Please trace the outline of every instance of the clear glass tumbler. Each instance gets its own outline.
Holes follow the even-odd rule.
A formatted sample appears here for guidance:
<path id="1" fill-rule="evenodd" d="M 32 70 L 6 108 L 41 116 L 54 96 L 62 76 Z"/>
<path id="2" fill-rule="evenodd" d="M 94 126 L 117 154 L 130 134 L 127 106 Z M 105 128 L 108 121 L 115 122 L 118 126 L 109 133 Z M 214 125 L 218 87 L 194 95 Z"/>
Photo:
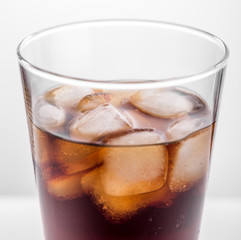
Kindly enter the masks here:
<path id="1" fill-rule="evenodd" d="M 220 39 L 206 32 L 189 27 L 162 22 L 131 20 L 107 20 L 82 22 L 55 27 L 38 32 L 24 39 L 18 47 L 18 55 L 24 92 L 34 167 L 41 208 L 45 239 L 50 240 L 112 240 L 116 239 L 169 240 L 197 240 L 199 232 L 206 185 L 210 166 L 210 159 L 224 72 L 228 55 L 227 47 Z"/>

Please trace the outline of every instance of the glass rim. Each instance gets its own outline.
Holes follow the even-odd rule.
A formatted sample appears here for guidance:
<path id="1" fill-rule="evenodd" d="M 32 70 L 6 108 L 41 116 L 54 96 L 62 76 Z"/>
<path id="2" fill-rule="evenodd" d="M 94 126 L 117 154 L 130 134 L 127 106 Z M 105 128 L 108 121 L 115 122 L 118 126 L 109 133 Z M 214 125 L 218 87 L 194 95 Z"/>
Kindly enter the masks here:
<path id="1" fill-rule="evenodd" d="M 226 44 L 218 37 L 206 31 L 193 27 L 185 25 L 174 23 L 162 21 L 149 20 L 135 19 L 103 19 L 99 20 L 91 20 L 81 21 L 63 24 L 47 28 L 41 30 L 31 34 L 26 37 L 18 44 L 17 49 L 18 63 L 23 67 L 38 75 L 42 76 L 61 83 L 77 85 L 85 84 L 86 85 L 92 87 L 96 85 L 103 86 L 110 85 L 115 88 L 117 88 L 126 85 L 131 88 L 135 88 L 139 85 L 144 86 L 155 87 L 156 85 L 169 86 L 174 86 L 180 84 L 191 82 L 204 78 L 216 73 L 220 70 L 225 67 L 229 56 L 229 50 Z M 84 78 L 71 76 L 60 74 L 56 72 L 52 72 L 45 69 L 39 67 L 33 64 L 25 58 L 24 58 L 22 54 L 22 50 L 30 41 L 39 37 L 43 35 L 49 34 L 78 25 L 85 25 L 102 24 L 101 27 L 105 24 L 116 24 L 118 23 L 126 24 L 130 23 L 143 24 L 147 24 L 153 26 L 157 25 L 162 26 L 168 27 L 173 29 L 185 31 L 197 35 L 203 36 L 213 41 L 223 49 L 224 53 L 221 59 L 216 63 L 208 67 L 206 70 L 192 74 L 174 77 L 153 79 L 143 80 L 134 79 L 130 80 L 126 79 L 101 80 Z"/>

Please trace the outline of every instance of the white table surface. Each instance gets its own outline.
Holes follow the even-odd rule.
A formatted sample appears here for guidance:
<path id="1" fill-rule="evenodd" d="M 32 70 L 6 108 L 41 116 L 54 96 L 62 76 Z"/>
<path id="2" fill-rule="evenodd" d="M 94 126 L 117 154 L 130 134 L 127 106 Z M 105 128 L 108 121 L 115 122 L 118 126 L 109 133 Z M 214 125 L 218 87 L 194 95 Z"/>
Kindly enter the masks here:
<path id="1" fill-rule="evenodd" d="M 37 198 L 32 196 L 24 197 L 20 197 L 0 196 L 0 240 L 43 240 L 41 221 L 40 213 Z M 207 198 L 205 205 L 204 212 L 201 231 L 200 240 L 241 240 L 241 199 L 212 199 Z"/>

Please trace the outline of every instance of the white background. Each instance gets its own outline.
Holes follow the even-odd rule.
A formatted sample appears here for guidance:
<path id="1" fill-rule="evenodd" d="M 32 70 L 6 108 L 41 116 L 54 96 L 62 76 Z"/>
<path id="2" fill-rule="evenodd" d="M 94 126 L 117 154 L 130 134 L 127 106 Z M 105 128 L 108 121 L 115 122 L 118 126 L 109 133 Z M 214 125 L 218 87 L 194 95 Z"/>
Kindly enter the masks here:
<path id="1" fill-rule="evenodd" d="M 0 97 L 0 114 L 1 118 L 0 131 L 0 195 L 14 195 L 35 194 L 35 187 L 25 113 L 22 90 L 16 54 L 16 48 L 19 41 L 27 35 L 38 30 L 51 26 L 83 20 L 116 18 L 147 19 L 159 20 L 179 23 L 203 29 L 212 33 L 223 39 L 229 47 L 231 54 L 226 75 L 222 98 L 211 169 L 208 197 L 241 197 L 241 149 L 240 142 L 241 126 L 240 122 L 241 114 L 240 106 L 241 100 L 240 87 L 241 73 L 241 0 L 170 0 L 166 1 L 162 0 L 70 0 L 63 1 L 59 0 L 43 0 L 39 1 L 27 0 L 0 0 Z"/>

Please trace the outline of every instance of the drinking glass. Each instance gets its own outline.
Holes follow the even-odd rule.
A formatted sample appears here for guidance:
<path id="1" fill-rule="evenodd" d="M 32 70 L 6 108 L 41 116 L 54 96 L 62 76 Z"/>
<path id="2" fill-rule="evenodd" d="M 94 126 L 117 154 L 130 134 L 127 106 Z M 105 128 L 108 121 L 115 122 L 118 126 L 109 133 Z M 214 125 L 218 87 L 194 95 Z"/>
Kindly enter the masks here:
<path id="1" fill-rule="evenodd" d="M 211 154 L 224 73 L 229 51 L 224 42 L 215 36 L 204 31 L 181 25 L 162 22 L 135 20 L 102 20 L 81 22 L 54 27 L 33 34 L 25 38 L 20 44 L 17 51 L 23 87 L 36 182 L 38 190 L 45 236 L 45 240 L 112 240 L 116 239 L 169 240 L 198 240 L 204 199 L 211 158 Z"/>

